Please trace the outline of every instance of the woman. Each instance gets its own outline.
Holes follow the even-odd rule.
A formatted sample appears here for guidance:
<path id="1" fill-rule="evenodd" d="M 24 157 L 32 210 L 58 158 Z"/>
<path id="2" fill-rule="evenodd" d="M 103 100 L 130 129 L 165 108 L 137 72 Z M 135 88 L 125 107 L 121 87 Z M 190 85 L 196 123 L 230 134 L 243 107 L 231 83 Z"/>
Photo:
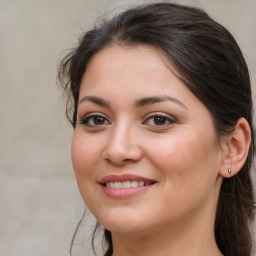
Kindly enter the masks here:
<path id="1" fill-rule="evenodd" d="M 78 46 L 62 61 L 59 72 L 59 78 L 69 97 L 71 105 L 67 109 L 71 116 L 70 121 L 75 129 L 72 146 L 72 159 L 79 189 L 86 204 L 98 221 L 105 229 L 107 248 L 105 255 L 123 256 L 130 255 L 167 255 L 248 256 L 251 252 L 250 222 L 253 217 L 253 191 L 250 172 L 253 155 L 252 100 L 248 70 L 240 49 L 231 34 L 202 11 L 198 9 L 170 3 L 160 3 L 141 6 L 126 11 L 109 20 L 103 22 L 83 36 Z"/>

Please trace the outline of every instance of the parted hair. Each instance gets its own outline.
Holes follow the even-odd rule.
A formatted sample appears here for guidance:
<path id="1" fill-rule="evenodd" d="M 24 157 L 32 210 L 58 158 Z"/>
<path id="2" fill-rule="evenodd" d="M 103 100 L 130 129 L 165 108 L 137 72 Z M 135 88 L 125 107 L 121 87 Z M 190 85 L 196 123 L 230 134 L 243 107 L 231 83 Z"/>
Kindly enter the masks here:
<path id="1" fill-rule="evenodd" d="M 251 130 L 251 143 L 247 159 L 243 167 L 235 176 L 223 180 L 220 191 L 216 213 L 215 226 L 215 236 L 218 247 L 224 256 L 249 256 L 251 252 L 252 238 L 250 227 L 255 208 L 251 175 L 251 169 L 254 151 L 254 139 L 252 117 L 252 99 L 249 72 L 241 50 L 230 32 L 200 9 L 172 3 L 154 3 L 131 8 L 109 19 L 102 20 L 91 30 L 87 32 L 80 38 L 78 46 L 71 51 L 60 63 L 58 77 L 61 84 L 68 96 L 67 109 L 67 116 L 75 129 L 77 119 L 77 108 L 81 81 L 89 61 L 96 53 L 109 46 L 116 45 L 133 46 L 143 44 L 151 45 L 163 52 L 176 75 L 208 109 L 212 116 L 215 129 L 219 139 L 223 136 L 232 132 L 239 118 L 244 117 L 249 123 Z M 111 232 L 104 229 L 104 239 L 106 246 L 105 256 L 112 256 L 113 250 Z"/>

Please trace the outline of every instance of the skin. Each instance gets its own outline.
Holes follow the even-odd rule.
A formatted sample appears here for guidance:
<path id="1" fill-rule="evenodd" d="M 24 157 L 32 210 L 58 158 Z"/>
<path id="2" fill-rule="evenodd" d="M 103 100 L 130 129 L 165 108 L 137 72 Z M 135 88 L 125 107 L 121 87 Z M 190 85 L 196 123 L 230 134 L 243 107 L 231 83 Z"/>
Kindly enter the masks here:
<path id="1" fill-rule="evenodd" d="M 221 255 L 216 245 L 214 235 L 214 223 L 216 207 L 223 174 L 228 175 L 227 171 L 230 166 L 234 168 L 233 173 L 238 169 L 230 156 L 237 148 L 232 146 L 233 138 L 228 138 L 221 148 L 218 142 L 211 115 L 208 110 L 170 70 L 159 51 L 149 46 L 142 45 L 135 47 L 111 46 L 102 50 L 91 59 L 83 77 L 79 95 L 78 120 L 74 133 L 72 145 L 72 160 L 80 192 L 87 206 L 100 223 L 112 233 L 114 256 L 143 255 L 176 255 L 189 256 L 203 255 L 214 256 Z M 138 175 L 154 180 L 156 183 L 144 192 L 127 198 L 114 199 L 105 195 L 99 182 L 104 176 L 112 174 L 119 175 L 128 173 Z M 149 102 L 139 106 L 135 104 L 140 98 L 157 97 L 166 97 L 159 102 Z M 93 100 L 87 96 L 97 97 L 108 104 Z M 240 129 L 240 133 L 249 140 Z M 160 119 L 153 118 L 160 115 Z M 243 128 L 247 124 L 238 126 Z"/>

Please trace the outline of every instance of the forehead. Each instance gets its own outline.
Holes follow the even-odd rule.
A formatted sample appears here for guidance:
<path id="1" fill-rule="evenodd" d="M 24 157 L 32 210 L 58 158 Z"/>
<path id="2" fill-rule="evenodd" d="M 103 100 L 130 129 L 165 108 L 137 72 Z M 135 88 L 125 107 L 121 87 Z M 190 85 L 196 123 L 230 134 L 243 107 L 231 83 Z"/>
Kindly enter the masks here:
<path id="1" fill-rule="evenodd" d="M 119 105 L 127 103 L 132 104 L 137 100 L 141 98 L 159 96 L 165 95 L 169 97 L 175 98 L 182 102 L 192 110 L 201 107 L 205 108 L 201 101 L 194 95 L 172 71 L 170 67 L 167 66 L 165 57 L 162 52 L 153 47 L 146 45 L 140 45 L 135 47 L 113 46 L 105 48 L 95 55 L 89 62 L 81 83 L 79 99 L 88 96 L 99 96 L 109 102 L 118 102 Z"/>
<path id="2" fill-rule="evenodd" d="M 103 68 L 108 70 L 108 72 L 111 68 L 114 72 L 116 70 L 126 72 L 135 67 L 140 70 L 166 68 L 166 66 L 163 60 L 164 56 L 159 50 L 152 46 L 148 45 L 123 46 L 114 45 L 105 48 L 100 51 L 92 57 L 92 58 L 89 62 L 85 73 L 90 69 L 95 67 L 100 68 L 100 71 L 103 71 Z"/>
<path id="3" fill-rule="evenodd" d="M 167 84 L 174 83 L 182 84 L 182 82 L 173 74 L 171 65 L 167 61 L 163 53 L 159 50 L 151 46 L 145 45 L 138 45 L 136 46 L 113 46 L 105 48 L 92 57 L 88 64 L 82 80 L 81 91 L 88 90 L 92 90 L 101 87 L 101 90 L 108 87 L 108 89 L 118 89 L 131 87 L 138 90 L 140 88 L 145 87 L 149 90 L 157 86 L 159 90 L 164 90 Z"/>

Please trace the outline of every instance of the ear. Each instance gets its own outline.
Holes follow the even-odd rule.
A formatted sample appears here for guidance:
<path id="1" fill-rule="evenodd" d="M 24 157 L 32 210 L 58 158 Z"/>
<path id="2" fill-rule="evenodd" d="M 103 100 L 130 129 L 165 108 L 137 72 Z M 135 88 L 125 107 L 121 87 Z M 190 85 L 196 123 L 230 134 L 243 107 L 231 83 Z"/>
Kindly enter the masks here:
<path id="1" fill-rule="evenodd" d="M 220 175 L 225 178 L 229 178 L 236 174 L 240 171 L 244 164 L 247 158 L 248 153 L 251 141 L 251 132 L 249 124 L 245 118 L 240 118 L 237 123 L 233 132 L 224 138 L 223 159 L 223 163 L 219 171 Z"/>

